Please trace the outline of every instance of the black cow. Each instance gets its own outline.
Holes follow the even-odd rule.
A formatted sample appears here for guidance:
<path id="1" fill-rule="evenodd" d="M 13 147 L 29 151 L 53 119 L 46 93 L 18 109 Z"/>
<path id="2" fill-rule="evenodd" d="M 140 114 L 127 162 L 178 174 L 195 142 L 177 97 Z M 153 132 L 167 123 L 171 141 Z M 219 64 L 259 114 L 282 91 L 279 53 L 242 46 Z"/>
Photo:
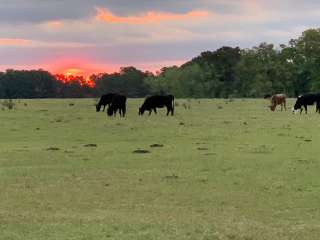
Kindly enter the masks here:
<path id="1" fill-rule="evenodd" d="M 172 116 L 174 113 L 174 97 L 173 95 L 159 96 L 161 95 L 157 95 L 153 96 L 147 97 L 142 105 L 139 109 L 139 115 L 143 115 L 146 110 L 149 111 L 149 115 L 151 115 L 152 110 L 156 113 L 157 113 L 156 108 L 160 108 L 167 107 L 167 115 L 169 115 L 170 111 Z"/>
<path id="2" fill-rule="evenodd" d="M 307 113 L 307 106 L 310 105 L 314 105 L 316 102 L 316 112 L 319 112 L 320 114 L 320 93 L 315 93 L 317 94 L 307 94 L 299 96 L 297 99 L 293 109 L 293 112 L 298 111 L 296 110 L 300 109 L 300 114 L 301 114 L 303 110 L 302 107 L 304 107 L 306 115 Z"/>
<path id="3" fill-rule="evenodd" d="M 118 94 L 113 93 L 109 93 L 107 94 L 106 94 L 102 96 L 101 97 L 98 103 L 97 105 L 96 103 L 96 111 L 99 112 L 100 112 L 101 106 L 103 106 L 103 111 L 105 111 L 105 109 L 106 105 L 110 106 L 111 103 L 114 96 Z"/>
<path id="4" fill-rule="evenodd" d="M 112 115 L 116 116 L 116 112 L 119 111 L 120 117 L 125 117 L 126 111 L 126 103 L 127 97 L 125 96 L 116 94 L 116 95 L 113 96 L 111 103 L 108 108 L 107 111 L 108 116 L 112 116 Z"/>

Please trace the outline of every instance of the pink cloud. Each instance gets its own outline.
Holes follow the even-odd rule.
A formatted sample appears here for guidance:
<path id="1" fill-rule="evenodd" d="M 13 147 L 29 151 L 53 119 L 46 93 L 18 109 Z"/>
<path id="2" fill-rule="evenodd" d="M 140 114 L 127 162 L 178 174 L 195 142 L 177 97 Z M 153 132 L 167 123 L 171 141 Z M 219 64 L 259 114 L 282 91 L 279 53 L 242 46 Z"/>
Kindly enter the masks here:
<path id="1" fill-rule="evenodd" d="M 208 16 L 210 14 L 206 11 L 191 11 L 184 14 L 179 14 L 164 12 L 149 11 L 144 14 L 136 16 L 131 16 L 123 17 L 114 15 L 111 11 L 105 8 L 96 7 L 96 14 L 95 19 L 102 22 L 109 23 L 135 24 L 140 24 L 157 23 L 165 21 L 179 21 L 197 18 L 203 18 Z"/>
<path id="2" fill-rule="evenodd" d="M 0 38 L 0 46 L 28 46 L 32 44 L 32 41 L 27 39 L 11 38 Z"/>
<path id="3" fill-rule="evenodd" d="M 56 28 L 54 29 L 60 28 L 64 26 L 64 22 L 62 21 L 56 20 L 58 21 L 49 21 L 45 23 L 46 26 L 50 28 Z"/>

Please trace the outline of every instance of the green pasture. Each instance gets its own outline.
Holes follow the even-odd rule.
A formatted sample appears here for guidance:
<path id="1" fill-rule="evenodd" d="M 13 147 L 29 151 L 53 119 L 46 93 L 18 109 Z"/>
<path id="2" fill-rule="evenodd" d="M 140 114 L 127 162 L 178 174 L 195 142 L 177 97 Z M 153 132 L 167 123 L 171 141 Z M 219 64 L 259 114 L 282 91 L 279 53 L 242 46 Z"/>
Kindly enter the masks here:
<path id="1" fill-rule="evenodd" d="M 15 110 L 0 109 L 0 239 L 17 240 L 41 239 L 46 240 L 99 239 L 157 239 L 161 240 L 176 239 L 232 239 L 237 240 L 274 239 L 319 239 L 320 233 L 320 115 L 311 107 L 308 115 L 295 115 L 290 112 L 294 99 L 288 101 L 288 111 L 271 112 L 267 107 L 270 101 L 259 99 L 212 100 L 176 99 L 175 116 L 166 117 L 164 108 L 156 115 L 138 117 L 138 108 L 142 99 L 127 99 L 127 118 L 112 117 L 108 118 L 104 112 L 96 113 L 93 99 L 17 100 Z"/>

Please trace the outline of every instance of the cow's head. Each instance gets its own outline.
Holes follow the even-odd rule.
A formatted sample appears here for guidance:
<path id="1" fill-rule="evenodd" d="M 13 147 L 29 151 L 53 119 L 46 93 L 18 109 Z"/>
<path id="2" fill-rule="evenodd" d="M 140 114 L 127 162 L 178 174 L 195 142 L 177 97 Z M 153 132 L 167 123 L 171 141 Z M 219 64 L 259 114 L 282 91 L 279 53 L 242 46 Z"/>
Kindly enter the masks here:
<path id="1" fill-rule="evenodd" d="M 143 115 L 145 110 L 143 106 L 139 108 L 139 115 Z"/>
<path id="2" fill-rule="evenodd" d="M 99 112 L 101 108 L 101 105 L 100 104 L 96 104 L 96 111 Z"/>
<path id="3" fill-rule="evenodd" d="M 294 114 L 295 112 L 296 114 L 297 110 L 301 109 L 302 105 L 302 100 L 300 95 L 297 99 L 295 104 L 292 110 Z"/>
<path id="4" fill-rule="evenodd" d="M 271 111 L 275 111 L 276 107 L 276 105 L 270 105 L 269 107 Z"/>

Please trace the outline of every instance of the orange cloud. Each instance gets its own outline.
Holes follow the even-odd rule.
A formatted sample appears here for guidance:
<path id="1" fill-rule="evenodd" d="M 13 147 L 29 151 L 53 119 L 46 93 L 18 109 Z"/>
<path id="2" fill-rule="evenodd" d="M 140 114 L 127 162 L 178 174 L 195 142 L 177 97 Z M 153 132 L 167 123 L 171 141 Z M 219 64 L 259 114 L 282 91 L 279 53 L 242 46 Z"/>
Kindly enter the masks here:
<path id="1" fill-rule="evenodd" d="M 187 13 L 183 14 L 179 14 L 164 12 L 148 11 L 147 13 L 137 16 L 131 16 L 123 17 L 114 15 L 111 11 L 105 8 L 96 7 L 96 14 L 95 19 L 98 21 L 109 23 L 135 24 L 139 24 L 158 23 L 164 21 L 178 21 L 190 19 L 195 18 L 201 18 L 206 17 L 210 14 L 206 11 L 191 11 Z"/>
<path id="2" fill-rule="evenodd" d="M 32 41 L 31 40 L 15 38 L 0 38 L 0 46 L 27 46 L 32 44 Z"/>
<path id="3" fill-rule="evenodd" d="M 46 22 L 46 26 L 48 26 L 50 28 L 60 28 L 64 26 L 64 22 L 60 21 L 56 20 L 58 21 L 50 21 Z"/>

